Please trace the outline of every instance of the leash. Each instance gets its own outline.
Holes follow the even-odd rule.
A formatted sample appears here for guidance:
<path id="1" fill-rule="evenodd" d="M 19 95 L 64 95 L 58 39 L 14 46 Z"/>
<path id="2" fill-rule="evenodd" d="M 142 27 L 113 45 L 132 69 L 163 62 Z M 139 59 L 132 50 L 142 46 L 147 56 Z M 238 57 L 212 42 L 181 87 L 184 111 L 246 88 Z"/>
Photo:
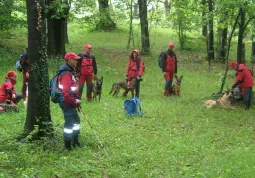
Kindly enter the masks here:
<path id="1" fill-rule="evenodd" d="M 78 111 L 82 113 L 84 117 L 87 121 L 90 127 L 94 133 L 101 147 L 104 151 L 107 157 L 110 158 L 105 149 L 98 136 L 93 128 L 91 123 L 87 117 L 85 113 L 82 109 L 80 105 L 78 108 Z"/>

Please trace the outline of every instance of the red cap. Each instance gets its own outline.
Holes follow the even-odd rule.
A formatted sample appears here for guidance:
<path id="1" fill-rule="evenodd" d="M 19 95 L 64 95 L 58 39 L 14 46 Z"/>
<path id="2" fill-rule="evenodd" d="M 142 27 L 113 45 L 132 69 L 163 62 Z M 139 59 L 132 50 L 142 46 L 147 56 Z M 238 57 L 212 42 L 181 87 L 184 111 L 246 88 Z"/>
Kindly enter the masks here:
<path id="1" fill-rule="evenodd" d="M 168 47 L 174 47 L 174 43 L 172 42 L 171 41 L 168 45 Z"/>
<path id="2" fill-rule="evenodd" d="M 17 77 L 17 73 L 14 71 L 9 71 L 7 74 L 8 77 L 15 76 L 13 77 Z"/>
<path id="3" fill-rule="evenodd" d="M 64 58 L 66 61 L 72 58 L 73 59 L 77 60 L 81 58 L 81 57 L 72 52 L 69 52 L 68 54 L 67 52 Z"/>
<path id="4" fill-rule="evenodd" d="M 230 63 L 230 68 L 234 69 L 238 63 L 236 62 L 238 61 L 234 61 Z"/>
<path id="5" fill-rule="evenodd" d="M 93 47 L 89 44 L 85 44 L 84 47 L 84 49 L 91 49 Z"/>

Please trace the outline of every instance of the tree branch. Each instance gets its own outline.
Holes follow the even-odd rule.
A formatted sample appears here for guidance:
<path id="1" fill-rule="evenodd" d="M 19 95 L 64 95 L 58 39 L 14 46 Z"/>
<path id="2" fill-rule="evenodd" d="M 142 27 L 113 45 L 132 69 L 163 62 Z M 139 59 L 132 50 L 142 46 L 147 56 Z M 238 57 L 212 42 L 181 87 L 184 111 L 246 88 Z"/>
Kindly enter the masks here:
<path id="1" fill-rule="evenodd" d="M 244 26 L 244 32 L 249 23 L 252 19 L 255 19 L 255 15 L 249 19 Z"/>

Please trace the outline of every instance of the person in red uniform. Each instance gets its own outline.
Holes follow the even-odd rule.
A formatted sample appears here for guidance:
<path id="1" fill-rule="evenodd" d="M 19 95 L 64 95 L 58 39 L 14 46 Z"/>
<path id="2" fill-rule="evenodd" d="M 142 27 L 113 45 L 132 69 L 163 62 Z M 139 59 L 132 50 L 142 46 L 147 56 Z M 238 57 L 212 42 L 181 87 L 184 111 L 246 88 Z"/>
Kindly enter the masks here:
<path id="1" fill-rule="evenodd" d="M 143 75 L 144 69 L 144 64 L 142 60 L 140 58 L 140 51 L 136 49 L 135 50 L 134 49 L 130 55 L 129 54 L 130 59 L 127 66 L 126 73 L 126 79 L 128 83 L 128 88 L 133 86 L 130 86 L 130 82 L 133 78 L 137 78 L 137 80 L 135 90 L 135 97 L 138 98 L 139 98 L 140 92 L 140 86 L 141 76 Z M 125 90 L 123 94 L 123 96 L 127 96 L 129 90 Z"/>
<path id="2" fill-rule="evenodd" d="M 78 80 L 76 76 L 75 68 L 77 65 L 78 61 L 80 58 L 79 56 L 72 52 L 70 52 L 65 55 L 64 60 L 67 62 L 59 68 L 60 73 L 58 78 L 59 84 L 59 89 L 60 89 L 62 93 L 61 100 L 59 104 L 64 114 L 65 123 L 64 124 L 64 141 L 65 149 L 70 150 L 68 151 L 72 150 L 72 144 L 75 148 L 76 146 L 81 147 L 78 137 L 80 133 L 80 118 L 77 111 L 77 107 L 79 107 L 81 100 L 79 99 L 78 92 L 78 87 L 79 85 Z"/>
<path id="3" fill-rule="evenodd" d="M 21 71 L 23 75 L 23 80 L 22 87 L 21 91 L 23 96 L 23 99 L 26 99 L 27 98 L 26 94 L 27 96 L 27 91 L 26 93 L 29 77 L 29 71 L 28 56 L 28 47 L 26 47 L 25 52 L 23 55 L 22 53 L 22 57 L 20 62 L 22 66 L 22 71 Z"/>
<path id="4" fill-rule="evenodd" d="M 80 99 L 82 97 L 83 89 L 85 81 L 86 81 L 87 91 L 86 95 L 87 99 L 87 101 L 91 101 L 92 99 L 92 79 L 97 77 L 97 65 L 95 56 L 91 53 L 92 49 L 92 46 L 89 44 L 85 44 L 84 47 L 84 52 L 78 55 L 79 57 L 80 55 L 81 59 L 79 62 L 77 71 L 79 78 L 79 95 Z"/>
<path id="5" fill-rule="evenodd" d="M 161 62 L 162 70 L 165 79 L 164 96 L 169 96 L 169 93 L 172 86 L 173 79 L 175 74 L 177 74 L 177 58 L 176 54 L 173 49 L 174 49 L 174 43 L 172 42 L 171 41 L 168 45 L 168 50 L 163 54 Z"/>
<path id="6" fill-rule="evenodd" d="M 14 71 L 9 71 L 5 77 L 5 81 L 3 82 L 1 87 L 0 90 L 0 103 L 13 104 L 17 104 L 22 98 L 22 94 L 17 94 L 14 87 L 17 81 L 16 82 L 17 73 Z"/>
<path id="7" fill-rule="evenodd" d="M 244 109 L 250 109 L 252 101 L 252 88 L 254 85 L 254 83 L 251 71 L 243 64 L 238 64 L 238 62 L 236 61 L 234 61 L 230 63 L 230 68 L 236 71 L 236 76 L 234 84 L 232 85 L 232 89 L 237 88 L 235 87 L 240 86 L 241 89 L 244 106 Z"/>

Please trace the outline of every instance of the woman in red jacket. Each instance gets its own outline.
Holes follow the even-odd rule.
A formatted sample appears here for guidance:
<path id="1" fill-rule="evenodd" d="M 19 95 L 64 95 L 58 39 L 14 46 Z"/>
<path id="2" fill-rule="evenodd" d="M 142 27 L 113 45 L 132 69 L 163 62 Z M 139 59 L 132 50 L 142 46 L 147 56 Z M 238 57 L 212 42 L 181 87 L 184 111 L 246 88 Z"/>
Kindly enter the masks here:
<path id="1" fill-rule="evenodd" d="M 17 74 L 15 71 L 9 71 L 6 76 L 5 79 L 5 80 L 2 84 L 1 88 L 0 89 L 0 103 L 15 104 L 17 104 L 22 98 L 22 94 L 16 94 L 16 92 L 14 86 L 16 84 L 16 80 Z"/>
<path id="2" fill-rule="evenodd" d="M 143 75 L 144 69 L 144 64 L 142 60 L 140 58 L 140 51 L 136 49 L 137 50 L 133 50 L 129 57 L 130 57 L 126 71 L 126 79 L 128 83 L 128 88 L 133 87 L 130 85 L 130 81 L 134 78 L 138 78 L 137 79 L 135 87 L 135 97 L 138 98 L 139 98 L 140 90 L 140 86 L 141 76 Z M 125 90 L 127 91 L 124 91 L 123 96 L 127 96 L 129 90 Z"/>
<path id="3" fill-rule="evenodd" d="M 234 84 L 232 85 L 232 89 L 238 87 L 236 86 L 240 86 L 242 93 L 243 100 L 244 104 L 244 109 L 250 109 L 250 108 L 252 101 L 252 88 L 254 85 L 252 74 L 250 70 L 243 64 L 239 64 L 235 61 L 230 63 L 230 68 L 236 70 L 236 78 Z"/>

